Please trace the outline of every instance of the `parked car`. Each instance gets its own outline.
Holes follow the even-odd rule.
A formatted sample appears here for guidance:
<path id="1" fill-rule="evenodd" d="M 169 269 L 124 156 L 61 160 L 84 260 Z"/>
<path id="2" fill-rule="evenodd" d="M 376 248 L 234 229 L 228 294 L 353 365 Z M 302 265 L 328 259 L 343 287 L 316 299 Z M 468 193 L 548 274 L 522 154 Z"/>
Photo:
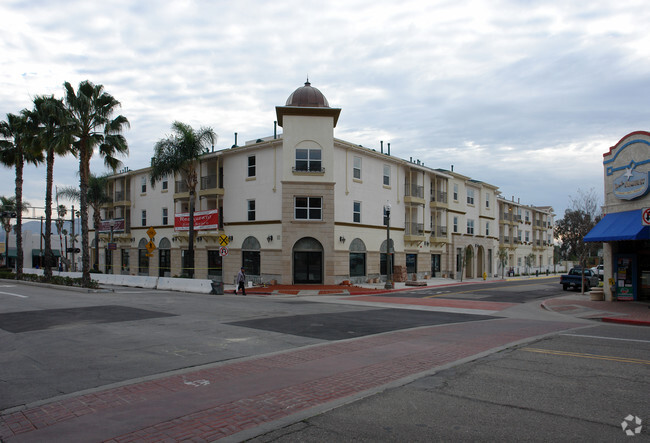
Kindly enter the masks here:
<path id="1" fill-rule="evenodd" d="M 598 277 L 601 281 L 604 279 L 604 267 L 602 264 L 592 268 L 591 269 Z"/>
<path id="2" fill-rule="evenodd" d="M 584 288 L 586 292 L 592 287 L 597 287 L 599 284 L 599 277 L 592 269 L 572 268 L 567 275 L 561 275 L 560 279 L 560 283 L 565 291 L 570 287 L 576 290 L 580 290 L 582 285 L 582 274 L 584 274 Z"/>

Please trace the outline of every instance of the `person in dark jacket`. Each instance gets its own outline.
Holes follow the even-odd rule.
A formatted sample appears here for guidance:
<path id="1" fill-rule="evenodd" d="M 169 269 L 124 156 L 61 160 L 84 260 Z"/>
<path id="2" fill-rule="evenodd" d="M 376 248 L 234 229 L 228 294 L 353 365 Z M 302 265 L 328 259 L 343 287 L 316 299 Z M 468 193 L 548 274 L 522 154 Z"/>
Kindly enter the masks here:
<path id="1" fill-rule="evenodd" d="M 242 295 L 246 295 L 245 291 L 246 279 L 245 270 L 242 266 L 237 276 L 236 283 L 237 281 L 237 287 L 235 291 L 235 296 L 240 288 L 242 292 Z"/>

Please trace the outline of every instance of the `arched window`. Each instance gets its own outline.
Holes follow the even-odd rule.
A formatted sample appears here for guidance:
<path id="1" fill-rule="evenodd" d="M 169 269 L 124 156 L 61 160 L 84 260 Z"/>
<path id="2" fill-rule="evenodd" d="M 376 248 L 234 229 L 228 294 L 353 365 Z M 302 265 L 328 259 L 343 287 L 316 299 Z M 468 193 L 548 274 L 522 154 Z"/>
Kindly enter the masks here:
<path id="1" fill-rule="evenodd" d="M 171 275 L 171 243 L 168 238 L 164 237 L 160 240 L 158 248 L 159 260 L 159 276 L 163 277 Z"/>
<path id="2" fill-rule="evenodd" d="M 363 241 L 359 238 L 355 238 L 350 244 L 349 265 L 349 273 L 350 277 L 362 277 L 366 275 L 366 247 Z"/>
<path id="3" fill-rule="evenodd" d="M 138 275 L 149 275 L 149 257 L 147 256 L 148 252 L 146 248 L 147 243 L 148 243 L 146 239 L 142 238 L 138 244 Z"/>
<path id="4" fill-rule="evenodd" d="M 250 276 L 260 276 L 260 249 L 261 249 L 259 241 L 254 236 L 248 236 L 242 244 L 242 265 L 245 269 L 246 274 Z"/>

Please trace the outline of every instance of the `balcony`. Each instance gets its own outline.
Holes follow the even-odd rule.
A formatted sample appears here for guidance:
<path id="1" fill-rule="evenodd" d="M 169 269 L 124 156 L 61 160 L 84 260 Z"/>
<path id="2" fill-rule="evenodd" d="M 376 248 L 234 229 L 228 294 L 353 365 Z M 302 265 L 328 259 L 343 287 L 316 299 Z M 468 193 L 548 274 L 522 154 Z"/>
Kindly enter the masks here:
<path id="1" fill-rule="evenodd" d="M 182 199 L 189 198 L 189 190 L 185 182 L 186 181 L 181 180 L 179 181 L 175 181 L 174 195 L 174 199 Z"/>
<path id="2" fill-rule="evenodd" d="M 432 228 L 431 237 L 431 242 L 438 243 L 446 243 L 448 239 L 447 236 L 447 226 L 438 226 Z"/>
<path id="3" fill-rule="evenodd" d="M 424 192 L 424 187 L 415 184 L 405 183 L 405 197 L 404 199 L 405 203 L 413 203 L 418 204 L 425 205 Z"/>
<path id="4" fill-rule="evenodd" d="M 405 222 L 405 241 L 425 241 L 424 225 L 421 223 Z"/>
<path id="5" fill-rule="evenodd" d="M 202 176 L 200 180 L 200 187 L 199 194 L 200 196 L 217 195 L 223 195 L 224 192 L 223 188 L 219 186 L 218 177 L 215 173 L 214 175 Z"/>
<path id="6" fill-rule="evenodd" d="M 431 207 L 448 207 L 448 196 L 447 192 L 439 191 L 435 192 L 435 190 L 431 195 Z"/>

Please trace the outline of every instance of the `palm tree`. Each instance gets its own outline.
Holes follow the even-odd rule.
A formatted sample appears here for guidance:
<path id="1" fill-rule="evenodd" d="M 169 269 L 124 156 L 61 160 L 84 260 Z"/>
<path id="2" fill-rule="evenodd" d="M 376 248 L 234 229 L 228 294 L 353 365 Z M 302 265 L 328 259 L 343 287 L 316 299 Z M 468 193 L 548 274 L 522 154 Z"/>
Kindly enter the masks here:
<path id="1" fill-rule="evenodd" d="M 5 265 L 8 266 L 8 253 L 9 249 L 8 244 L 9 234 L 11 230 L 11 219 L 17 217 L 17 208 L 15 196 L 10 197 L 0 196 L 0 200 L 1 212 L 0 221 L 5 232 L 5 244 L 6 248 L 5 261 Z M 26 211 L 29 205 L 27 202 L 23 202 L 23 212 Z"/>
<path id="2" fill-rule="evenodd" d="M 100 210 L 102 205 L 111 201 L 110 197 L 106 191 L 107 180 L 107 176 L 97 176 L 91 173 L 89 177 L 86 200 L 93 211 L 93 222 L 95 237 L 95 258 L 93 268 L 97 271 L 99 268 L 99 241 L 98 236 L 101 223 L 101 217 Z M 67 198 L 68 200 L 80 201 L 80 190 L 75 187 L 63 187 L 57 191 L 57 197 Z"/>
<path id="3" fill-rule="evenodd" d="M 189 222 L 188 255 L 187 267 L 192 278 L 194 271 L 194 204 L 197 182 L 198 184 L 197 167 L 201 156 L 209 146 L 215 143 L 217 136 L 211 128 L 202 127 L 197 130 L 186 124 L 177 121 L 172 124 L 173 134 L 164 139 L 159 140 L 154 147 L 154 155 L 151 160 L 151 182 L 152 186 L 166 176 L 179 174 L 186 185 L 189 192 Z"/>
<path id="4" fill-rule="evenodd" d="M 15 188 L 17 251 L 17 255 L 16 278 L 21 280 L 23 271 L 22 226 L 22 213 L 25 208 L 22 199 L 23 177 L 23 170 L 25 162 L 36 164 L 42 162 L 43 158 L 42 153 L 33 150 L 30 140 L 34 133 L 34 129 L 27 117 L 29 111 L 23 110 L 20 115 L 8 114 L 6 121 L 0 121 L 0 135 L 2 138 L 0 141 L 0 164 L 9 167 L 15 167 Z"/>
<path id="5" fill-rule="evenodd" d="M 45 260 L 44 275 L 46 279 L 50 279 L 52 275 L 52 267 L 54 260 L 51 244 L 53 168 L 55 155 L 63 156 L 70 152 L 70 145 L 65 134 L 61 132 L 65 123 L 65 111 L 62 100 L 56 99 L 52 96 L 36 96 L 34 100 L 34 109 L 28 114 L 36 130 L 35 135 L 32 140 L 35 149 L 46 153 L 46 185 L 45 208 L 45 249 L 44 256 Z"/>
<path id="6" fill-rule="evenodd" d="M 87 80 L 80 83 L 76 93 L 70 83 L 65 82 L 65 103 L 67 111 L 66 132 L 71 138 L 73 154 L 79 158 L 81 231 L 82 231 L 82 283 L 85 287 L 90 284 L 90 275 L 88 229 L 88 188 L 90 173 L 90 161 L 96 147 L 104 159 L 104 163 L 114 171 L 122 164 L 114 155 L 119 154 L 128 154 L 128 144 L 121 131 L 130 126 L 128 120 L 122 115 L 112 118 L 114 111 L 120 106 L 120 102 L 104 91 L 103 85 L 95 85 Z"/>

